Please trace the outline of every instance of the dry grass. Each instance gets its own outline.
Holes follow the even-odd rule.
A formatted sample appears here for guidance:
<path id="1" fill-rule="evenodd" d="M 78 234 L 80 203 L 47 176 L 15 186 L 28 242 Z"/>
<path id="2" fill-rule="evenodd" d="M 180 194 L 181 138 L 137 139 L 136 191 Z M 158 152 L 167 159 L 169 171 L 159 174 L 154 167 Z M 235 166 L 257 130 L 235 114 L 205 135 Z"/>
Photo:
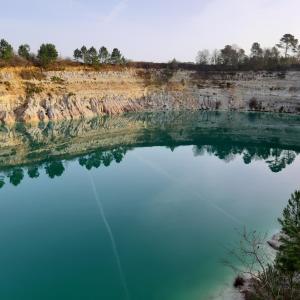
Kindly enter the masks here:
<path id="1" fill-rule="evenodd" d="M 37 69 L 29 68 L 31 69 L 22 69 L 19 74 L 22 79 L 27 80 L 42 80 L 46 78 L 46 75 L 41 71 L 43 70 L 35 68 Z"/>
<path id="2" fill-rule="evenodd" d="M 0 68 L 9 67 L 22 67 L 33 66 L 33 63 L 21 57 L 17 56 L 13 56 L 12 58 L 8 60 L 4 60 L 0 59 Z"/>

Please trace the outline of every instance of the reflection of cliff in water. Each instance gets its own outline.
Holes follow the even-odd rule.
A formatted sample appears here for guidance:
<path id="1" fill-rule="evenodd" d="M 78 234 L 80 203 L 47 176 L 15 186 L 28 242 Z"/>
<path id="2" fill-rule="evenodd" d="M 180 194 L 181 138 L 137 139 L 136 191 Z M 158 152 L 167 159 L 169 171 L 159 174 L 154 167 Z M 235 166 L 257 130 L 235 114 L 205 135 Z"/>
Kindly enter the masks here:
<path id="1" fill-rule="evenodd" d="M 198 156 L 207 153 L 229 162 L 237 156 L 241 156 L 247 165 L 256 160 L 264 160 L 272 172 L 279 172 L 292 163 L 300 151 L 300 117 L 295 116 L 263 114 L 198 112 L 174 112 L 168 113 L 129 114 L 125 116 L 98 118 L 90 120 L 70 121 L 42 124 L 35 126 L 20 124 L 12 127 L 0 126 L 0 188 L 9 182 L 16 186 L 21 183 L 26 174 L 31 178 L 37 178 L 43 171 L 51 178 L 61 176 L 65 170 L 65 160 L 78 160 L 79 164 L 89 170 L 93 168 L 108 167 L 114 162 L 120 163 L 128 150 L 138 147 L 163 146 L 173 149 L 182 145 L 194 145 L 194 155 Z"/>

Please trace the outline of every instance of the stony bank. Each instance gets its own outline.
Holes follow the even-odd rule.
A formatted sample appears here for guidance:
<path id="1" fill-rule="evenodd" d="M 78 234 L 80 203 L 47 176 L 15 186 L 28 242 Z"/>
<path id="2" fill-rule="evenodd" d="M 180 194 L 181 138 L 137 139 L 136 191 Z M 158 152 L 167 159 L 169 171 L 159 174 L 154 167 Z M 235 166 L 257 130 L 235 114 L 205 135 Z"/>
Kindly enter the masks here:
<path id="1" fill-rule="evenodd" d="M 66 67 L 59 70 L 44 70 L 34 67 L 13 67 L 0 69 L 0 120 L 5 123 L 12 123 L 16 121 L 30 122 L 69 119 L 87 118 L 102 115 L 111 115 L 137 111 L 198 110 L 217 111 L 255 111 L 289 113 L 300 113 L 300 71 L 249 71 L 237 72 L 188 70 L 168 67 L 162 68 L 115 67 L 95 69 L 78 66 L 74 67 Z"/>

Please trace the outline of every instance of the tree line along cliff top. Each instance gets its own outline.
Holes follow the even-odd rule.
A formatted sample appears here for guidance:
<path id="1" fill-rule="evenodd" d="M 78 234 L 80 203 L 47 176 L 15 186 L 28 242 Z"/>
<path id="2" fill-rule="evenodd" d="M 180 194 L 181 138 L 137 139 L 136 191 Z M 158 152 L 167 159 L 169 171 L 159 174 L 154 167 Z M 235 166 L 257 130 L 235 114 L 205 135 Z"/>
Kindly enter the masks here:
<path id="1" fill-rule="evenodd" d="M 26 44 L 21 44 L 16 52 L 11 44 L 4 39 L 0 39 L 0 67 L 30 67 L 34 66 L 50 70 L 60 70 L 66 67 L 80 67 L 88 70 L 92 69 L 101 70 L 121 70 L 125 68 L 164 69 L 168 69 L 172 70 L 181 69 L 195 71 L 247 71 L 272 70 L 276 71 L 287 70 L 300 70 L 300 45 L 298 40 L 291 34 L 285 34 L 274 47 L 268 48 L 264 48 L 257 42 L 253 43 L 249 54 L 243 49 L 235 45 L 226 45 L 223 49 L 210 51 L 205 49 L 198 52 L 195 62 L 179 62 L 175 58 L 167 63 L 137 62 L 126 59 L 118 48 L 114 48 L 111 52 L 103 46 L 98 50 L 93 46 L 89 48 L 84 45 L 74 50 L 73 58 L 63 58 L 59 57 L 55 44 L 42 44 L 37 53 L 31 52 L 30 46 Z"/>

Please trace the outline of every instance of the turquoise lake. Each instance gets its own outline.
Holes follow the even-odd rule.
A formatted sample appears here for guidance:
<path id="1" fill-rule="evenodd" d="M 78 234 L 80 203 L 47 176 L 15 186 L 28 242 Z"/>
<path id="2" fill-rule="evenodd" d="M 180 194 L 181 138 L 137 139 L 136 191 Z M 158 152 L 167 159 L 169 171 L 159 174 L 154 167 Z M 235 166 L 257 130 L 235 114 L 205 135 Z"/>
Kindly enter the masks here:
<path id="1" fill-rule="evenodd" d="M 300 187 L 300 118 L 295 116 L 247 113 L 230 113 L 184 112 L 180 113 L 132 114 L 115 117 L 32 125 L 0 126 L 0 300 L 96 299 L 113 300 L 176 300 L 230 299 L 226 291 L 231 288 L 234 273 L 221 262 L 228 256 L 228 251 L 239 239 L 237 231 L 245 226 L 271 235 L 280 229 L 277 221 L 291 193 Z"/>

